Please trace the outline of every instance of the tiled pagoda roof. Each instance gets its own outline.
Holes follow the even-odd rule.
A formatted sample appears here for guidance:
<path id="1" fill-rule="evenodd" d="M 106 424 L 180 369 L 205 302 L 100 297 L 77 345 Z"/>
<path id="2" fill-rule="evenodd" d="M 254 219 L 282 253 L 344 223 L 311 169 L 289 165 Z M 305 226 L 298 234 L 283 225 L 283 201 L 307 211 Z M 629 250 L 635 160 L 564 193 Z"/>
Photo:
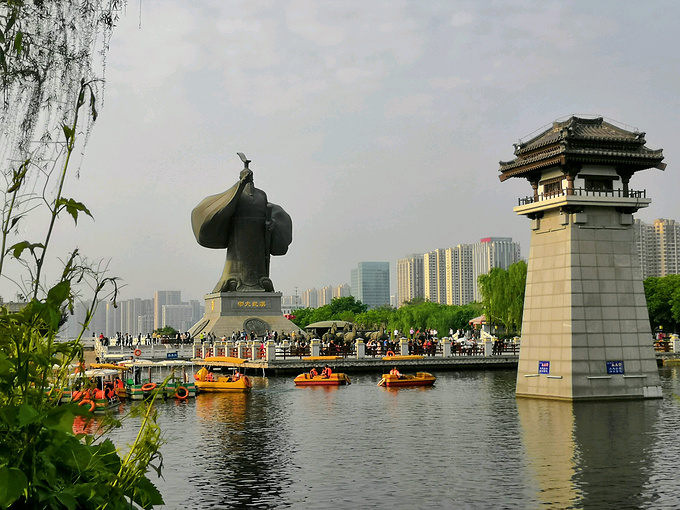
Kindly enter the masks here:
<path id="1" fill-rule="evenodd" d="M 515 145 L 515 160 L 500 163 L 500 180 L 503 181 L 511 177 L 526 177 L 530 174 L 539 172 L 548 167 L 564 165 L 568 163 L 610 165 L 617 167 L 624 167 L 631 172 L 653 167 L 664 169 L 662 149 L 654 150 L 645 147 L 645 133 L 627 130 L 604 121 L 602 117 L 589 119 L 572 116 L 567 121 L 553 123 L 551 127 L 527 141 Z"/>

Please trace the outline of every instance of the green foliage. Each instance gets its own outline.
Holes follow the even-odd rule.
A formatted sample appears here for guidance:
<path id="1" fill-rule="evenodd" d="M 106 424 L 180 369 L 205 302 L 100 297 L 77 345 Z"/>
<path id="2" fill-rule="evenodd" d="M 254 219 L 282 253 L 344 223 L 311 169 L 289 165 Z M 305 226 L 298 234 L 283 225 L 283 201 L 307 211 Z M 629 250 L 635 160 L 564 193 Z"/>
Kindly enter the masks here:
<path id="1" fill-rule="evenodd" d="M 489 324 L 503 324 L 508 331 L 521 331 L 522 317 L 526 283 L 527 267 L 525 261 L 519 261 L 505 270 L 501 268 L 493 268 L 488 274 L 479 276 L 478 282 L 482 298 L 482 305 Z"/>
<path id="2" fill-rule="evenodd" d="M 378 308 L 372 309 L 356 315 L 353 322 L 355 322 L 359 325 L 360 329 L 367 329 L 378 330 L 382 324 L 388 325 L 393 319 L 396 310 L 390 306 L 384 306 Z"/>
<path id="3" fill-rule="evenodd" d="M 417 304 L 407 304 L 396 310 L 392 319 L 389 323 L 390 330 L 397 329 L 408 337 L 411 327 L 415 330 L 436 329 L 440 337 L 448 335 L 450 329 L 468 329 L 470 320 L 481 313 L 481 305 L 474 303 L 461 306 L 439 304 L 427 301 L 411 300 Z"/>
<path id="4" fill-rule="evenodd" d="M 166 327 L 158 328 L 154 330 L 154 334 L 158 337 L 166 336 L 175 338 L 174 337 L 177 335 L 178 331 L 174 328 L 170 326 L 164 326 Z"/>
<path id="5" fill-rule="evenodd" d="M 653 329 L 658 326 L 662 326 L 665 332 L 677 332 L 680 321 L 680 275 L 669 275 L 664 277 L 653 277 L 647 278 L 644 282 L 644 287 L 651 326 Z"/>
<path id="6" fill-rule="evenodd" d="M 366 312 L 367 306 L 352 296 L 347 297 L 333 298 L 330 304 L 317 308 L 309 308 L 299 309 L 294 312 L 295 318 L 291 321 L 303 329 L 310 324 L 317 322 L 331 320 L 341 320 L 353 322 L 355 315 Z"/>
<path id="7" fill-rule="evenodd" d="M 5 181 L 0 222 L 0 277 L 13 281 L 30 302 L 16 314 L 0 306 L 0 508 L 107 509 L 149 508 L 162 502 L 162 496 L 145 475 L 150 467 L 160 472 L 162 461 L 159 450 L 162 443 L 152 402 L 135 411 L 142 419 L 137 438 L 124 456 L 102 434 L 119 423 L 111 418 L 105 419 L 98 433 L 73 433 L 74 422 L 92 419 L 91 413 L 75 403 L 59 404 L 64 390 L 73 383 L 72 363 L 84 364 L 81 339 L 58 344 L 55 337 L 65 312 L 72 311 L 79 294 L 76 285 L 88 285 L 94 296 L 80 335 L 87 327 L 103 290 L 111 287 L 114 301 L 117 290 L 116 279 L 105 277 L 101 265 L 92 265 L 75 250 L 64 258 L 54 284 L 48 284 L 47 259 L 57 220 L 67 215 L 76 223 L 82 215 L 92 216 L 86 205 L 63 194 L 73 155 L 81 151 L 102 100 L 96 92 L 103 82 L 93 70 L 94 55 L 104 57 L 122 0 L 5 0 L 0 2 L 0 84 L 3 100 L 0 110 L 1 129 L 0 168 Z M 47 218 L 43 228 L 23 228 L 29 217 Z M 18 232 L 26 231 L 39 239 L 17 239 Z M 20 276 L 7 276 L 10 261 Z M 80 384 L 90 384 L 81 374 Z"/>
<path id="8" fill-rule="evenodd" d="M 133 447 L 125 460 L 121 460 L 111 441 L 99 441 L 93 436 L 73 433 L 74 418 L 91 418 L 90 413 L 75 403 L 59 404 L 63 389 L 70 384 L 71 362 L 82 360 L 83 348 L 79 340 L 61 343 L 55 342 L 63 305 L 72 297 L 70 281 L 62 280 L 50 290 L 44 300 L 33 299 L 18 313 L 9 313 L 6 308 L 0 308 L 0 508 L 129 508 L 131 500 L 145 509 L 162 502 L 161 496 L 145 475 L 147 465 L 161 460 L 158 450 L 161 442 L 158 429 L 151 418 L 141 429 L 141 440 Z"/>
<path id="9" fill-rule="evenodd" d="M 415 299 L 398 309 L 386 306 L 370 310 L 361 302 L 351 297 L 334 299 L 331 304 L 316 309 L 308 308 L 296 310 L 293 322 L 302 328 L 313 323 L 323 321 L 342 320 L 356 323 L 360 330 L 377 330 L 384 324 L 387 332 L 396 329 L 407 335 L 411 327 L 417 330 L 432 329 L 437 329 L 441 336 L 448 335 L 449 329 L 454 330 L 468 328 L 469 320 L 481 314 L 481 305 L 474 303 L 463 306 L 453 306 L 436 304 L 422 299 Z"/>

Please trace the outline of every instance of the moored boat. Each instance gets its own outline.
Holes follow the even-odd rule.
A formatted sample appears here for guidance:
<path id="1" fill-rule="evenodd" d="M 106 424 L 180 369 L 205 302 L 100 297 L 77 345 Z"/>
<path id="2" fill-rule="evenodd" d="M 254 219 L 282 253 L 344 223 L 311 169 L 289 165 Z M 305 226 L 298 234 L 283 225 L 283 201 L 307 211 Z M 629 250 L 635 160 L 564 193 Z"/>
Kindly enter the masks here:
<path id="1" fill-rule="evenodd" d="M 219 392 L 242 391 L 248 391 L 252 387 L 252 383 L 249 377 L 237 371 L 232 375 L 221 375 L 208 369 L 204 365 L 195 375 L 195 385 L 198 392 Z"/>
<path id="2" fill-rule="evenodd" d="M 127 398 L 134 400 L 141 400 L 149 398 L 155 394 L 164 399 L 169 399 L 173 398 L 181 400 L 196 396 L 196 386 L 187 373 L 185 363 L 155 362 L 144 360 L 136 360 L 131 362 L 124 362 L 131 370 L 130 377 L 125 380 L 125 391 Z M 163 373 L 164 369 L 167 373 L 168 367 L 172 372 L 169 377 Z M 181 368 L 181 374 L 176 375 L 175 370 Z"/>
<path id="3" fill-rule="evenodd" d="M 194 382 L 182 382 L 178 380 L 170 380 L 164 388 L 164 398 L 168 399 L 173 398 L 180 400 L 185 400 L 188 398 L 192 398 L 196 396 L 196 386 Z"/>
<path id="4" fill-rule="evenodd" d="M 428 372 L 417 372 L 415 375 L 411 374 L 403 374 L 399 375 L 393 374 L 383 374 L 382 378 L 378 384 L 378 386 L 394 387 L 420 386 L 432 386 L 437 378 Z"/>
<path id="5" fill-rule="evenodd" d="M 322 375 L 316 375 L 314 376 L 308 373 L 304 373 L 297 376 L 294 381 L 297 386 L 314 386 L 319 385 L 330 386 L 334 386 L 352 384 L 350 379 L 345 373 L 332 373 L 330 376 L 326 377 Z"/>
<path id="6" fill-rule="evenodd" d="M 92 369 L 84 371 L 83 376 L 89 379 L 92 383 L 92 387 L 84 387 L 79 390 L 75 388 L 72 392 L 72 400 L 92 412 L 99 413 L 118 407 L 121 403 L 115 390 L 115 381 L 119 374 L 119 370 L 109 369 Z"/>

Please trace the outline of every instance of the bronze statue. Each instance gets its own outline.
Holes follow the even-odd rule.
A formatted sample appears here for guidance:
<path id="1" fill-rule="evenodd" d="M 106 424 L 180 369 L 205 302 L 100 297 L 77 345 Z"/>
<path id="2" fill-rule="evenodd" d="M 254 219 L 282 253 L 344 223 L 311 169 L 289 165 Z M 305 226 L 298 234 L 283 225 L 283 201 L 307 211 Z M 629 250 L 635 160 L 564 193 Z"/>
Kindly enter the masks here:
<path id="1" fill-rule="evenodd" d="M 265 192 L 254 187 L 252 170 L 248 166 L 250 162 L 243 153 L 237 153 L 244 163 L 244 168 L 240 173 L 240 180 L 224 193 L 207 197 L 192 210 L 192 226 L 195 237 L 200 245 L 209 248 L 227 249 L 226 261 L 223 273 L 213 292 L 243 292 L 274 291 L 273 283 L 269 277 L 270 255 L 284 255 L 292 241 L 292 219 L 280 206 L 268 202 Z"/>

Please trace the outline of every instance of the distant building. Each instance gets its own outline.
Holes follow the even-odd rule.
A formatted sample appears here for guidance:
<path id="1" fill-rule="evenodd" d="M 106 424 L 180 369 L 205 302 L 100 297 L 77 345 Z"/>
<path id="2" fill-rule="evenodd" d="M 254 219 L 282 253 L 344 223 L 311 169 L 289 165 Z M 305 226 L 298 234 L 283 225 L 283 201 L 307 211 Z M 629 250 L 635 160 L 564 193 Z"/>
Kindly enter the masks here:
<path id="1" fill-rule="evenodd" d="M 316 288 L 312 288 L 302 292 L 302 306 L 305 308 L 318 308 L 318 292 Z"/>
<path id="2" fill-rule="evenodd" d="M 154 330 L 163 327 L 163 322 L 162 307 L 166 305 L 177 305 L 181 304 L 181 291 L 174 290 L 172 291 L 156 291 L 154 297 Z"/>
<path id="3" fill-rule="evenodd" d="M 319 290 L 318 291 L 318 300 L 317 298 L 318 307 L 324 306 L 330 304 L 333 297 L 333 292 L 334 288 L 331 286 L 326 286 Z"/>
<path id="4" fill-rule="evenodd" d="M 364 304 L 370 309 L 376 308 L 390 304 L 390 287 L 389 266 L 389 262 L 359 262 L 357 268 L 351 270 L 351 291 L 353 296 Z"/>
<path id="5" fill-rule="evenodd" d="M 520 245 L 509 238 L 501 238 L 487 237 L 474 244 L 461 244 L 455 247 L 435 250 L 421 255 L 413 255 L 397 261 L 397 280 L 399 305 L 420 295 L 426 300 L 449 305 L 464 305 L 474 301 L 482 301 L 477 283 L 478 277 L 483 274 L 488 274 L 491 269 L 498 267 L 505 269 L 521 259 Z M 422 287 L 420 287 L 419 274 L 422 274 Z"/>
<path id="6" fill-rule="evenodd" d="M 634 228 L 638 254 L 643 278 L 654 277 L 661 277 L 673 274 L 680 274 L 680 224 L 673 219 L 656 219 L 653 224 L 647 224 L 638 219 L 634 220 Z"/>
<path id="7" fill-rule="evenodd" d="M 154 318 L 152 313 L 147 315 L 142 315 L 137 317 L 138 326 L 138 330 L 142 336 L 146 336 L 147 333 L 151 334 L 153 332 Z"/>
<path id="8" fill-rule="evenodd" d="M 118 301 L 116 307 L 112 301 L 103 301 L 99 303 L 88 327 L 85 332 L 84 337 L 98 336 L 102 334 L 107 337 L 115 337 L 118 332 L 122 335 L 129 334 L 134 337 L 153 333 L 155 329 L 169 325 L 182 332 L 186 331 L 202 317 L 204 305 L 197 300 L 192 300 L 188 303 L 179 302 L 173 305 L 162 305 L 160 313 L 160 324 L 156 327 L 155 308 L 157 303 L 166 300 L 177 301 L 181 295 L 181 291 L 157 291 L 154 299 L 135 298 Z M 87 307 L 91 306 L 89 302 L 75 304 L 74 315 L 69 317 L 67 322 L 62 329 L 61 335 L 70 338 L 74 338 L 79 334 L 81 326 L 85 319 Z M 163 310 L 166 306 L 171 308 Z"/>
<path id="9" fill-rule="evenodd" d="M 413 254 L 401 259 L 398 259 L 396 264 L 397 282 L 397 302 L 396 306 L 400 306 L 405 302 L 410 301 L 417 297 L 424 297 L 424 269 L 423 254 Z"/>
<path id="10" fill-rule="evenodd" d="M 162 321 L 163 327 L 171 327 L 180 332 L 186 332 L 199 319 L 194 319 L 194 310 L 192 305 L 188 304 L 179 304 L 177 305 L 164 305 L 162 308 Z"/>
<path id="11" fill-rule="evenodd" d="M 295 314 L 295 310 L 302 308 L 302 305 L 298 296 L 283 296 L 282 299 L 281 310 L 282 308 L 282 314 L 285 315 Z"/>
<path id="12" fill-rule="evenodd" d="M 424 298 L 429 301 L 439 303 L 446 303 L 446 261 L 444 249 L 438 249 L 423 255 L 424 291 Z"/>
<path id="13" fill-rule="evenodd" d="M 67 338 L 72 339 L 76 338 L 80 333 L 82 325 L 85 321 L 87 311 L 91 305 L 91 301 L 76 302 L 74 306 L 74 311 L 73 315 L 69 315 L 66 323 L 62 328 L 61 335 Z M 100 302 L 96 309 L 94 314 L 90 321 L 89 326 L 83 333 L 83 338 L 90 338 L 94 335 L 98 336 L 102 334 L 106 335 L 107 318 L 106 303 Z"/>
<path id="14" fill-rule="evenodd" d="M 333 290 L 333 298 L 349 297 L 351 294 L 351 289 L 350 285 L 345 283 L 339 286 L 334 287 Z"/>
<path id="15" fill-rule="evenodd" d="M 477 282 L 478 277 L 483 274 L 488 274 L 494 268 L 508 269 L 509 266 L 519 261 L 521 257 L 519 243 L 513 242 L 512 238 L 488 237 L 480 240 L 480 242 L 473 245 L 473 276 L 474 292 L 473 301 L 480 301 L 482 299 Z"/>
<path id="16" fill-rule="evenodd" d="M 473 269 L 473 249 L 472 245 L 466 244 L 462 244 L 455 247 L 446 249 L 445 257 L 446 265 L 446 304 L 460 306 L 474 301 L 475 284 L 476 280 Z"/>
<path id="17" fill-rule="evenodd" d="M 122 322 L 121 318 L 122 314 L 122 304 L 116 303 L 116 306 L 112 301 L 107 301 L 105 304 L 101 302 L 97 310 L 103 309 L 105 313 L 105 327 L 97 332 L 95 327 L 96 336 L 102 333 L 107 337 L 113 337 L 119 332 L 123 334 L 126 332 L 122 330 Z"/>
<path id="18" fill-rule="evenodd" d="M 139 329 L 139 317 L 149 315 L 153 316 L 154 304 L 154 300 L 148 299 L 134 298 L 122 302 L 121 319 L 121 327 L 117 330 L 124 334 L 128 333 L 133 336 L 137 336 L 152 331 Z"/>

